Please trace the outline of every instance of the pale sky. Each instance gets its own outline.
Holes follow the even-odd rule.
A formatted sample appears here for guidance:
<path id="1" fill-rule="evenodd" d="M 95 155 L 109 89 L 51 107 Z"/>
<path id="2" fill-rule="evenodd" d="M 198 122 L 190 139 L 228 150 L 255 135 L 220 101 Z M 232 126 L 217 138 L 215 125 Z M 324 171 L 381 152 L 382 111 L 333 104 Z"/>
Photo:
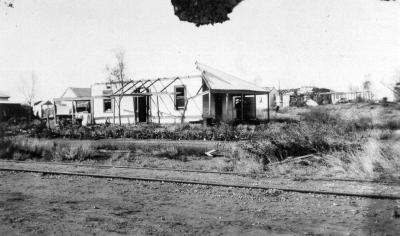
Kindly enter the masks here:
<path id="1" fill-rule="evenodd" d="M 15 8 L 0 7 L 0 90 L 9 93 L 14 101 L 22 101 L 23 98 L 17 88 L 21 86 L 23 78 L 29 78 L 32 71 L 38 76 L 38 99 L 49 99 L 60 96 L 67 87 L 89 87 L 92 83 L 105 81 L 107 76 L 105 66 L 114 62 L 113 52 L 119 48 L 125 49 L 130 78 L 135 79 L 198 74 L 194 64 L 198 61 L 250 81 L 257 81 L 258 85 L 286 88 L 314 85 L 345 92 L 351 86 L 359 86 L 368 77 L 376 87 L 382 82 L 389 84 L 394 82 L 394 77 L 400 73 L 400 2 L 373 0 L 245 0 L 237 6 L 229 16 L 231 20 L 221 24 L 197 27 L 193 24 L 180 21 L 174 14 L 172 4 L 167 0 L 14 0 Z"/>

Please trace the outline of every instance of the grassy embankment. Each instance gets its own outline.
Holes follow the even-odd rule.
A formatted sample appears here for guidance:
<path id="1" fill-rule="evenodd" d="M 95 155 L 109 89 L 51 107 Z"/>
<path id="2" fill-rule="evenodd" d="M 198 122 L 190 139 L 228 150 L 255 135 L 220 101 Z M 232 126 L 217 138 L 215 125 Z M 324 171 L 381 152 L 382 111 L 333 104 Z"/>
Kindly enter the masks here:
<path id="1" fill-rule="evenodd" d="M 400 109 L 396 107 L 383 107 L 378 105 L 360 104 L 347 104 L 336 106 L 323 106 L 316 108 L 293 108 L 271 115 L 274 121 L 267 125 L 231 127 L 227 125 L 205 128 L 197 126 L 175 126 L 163 127 L 155 126 L 97 127 L 66 128 L 54 130 L 48 130 L 43 127 L 35 127 L 31 133 L 33 137 L 18 136 L 5 139 L 0 144 L 0 158 L 57 160 L 62 161 L 84 161 L 89 162 L 110 161 L 116 163 L 155 167 L 159 166 L 185 168 L 208 169 L 228 171 L 265 172 L 275 175 L 300 176 L 352 177 L 378 179 L 395 178 L 400 169 L 400 142 L 397 138 L 400 127 Z M 178 143 L 173 144 L 149 143 L 144 142 L 133 144 L 131 139 L 198 140 L 240 141 L 240 142 L 224 144 L 223 149 L 224 158 L 202 158 L 203 152 L 216 146 L 205 144 L 200 147 L 195 143 L 184 146 Z M 294 164 L 268 165 L 271 163 L 306 154 L 314 154 L 321 157 L 316 161 L 306 161 Z M 102 149 L 113 150 L 126 150 L 130 152 L 104 153 Z M 115 142 L 115 138 L 122 138 L 126 141 Z M 113 138 L 106 141 L 94 141 L 105 138 Z M 42 138 L 65 138 L 52 140 Z M 78 139 L 84 140 L 72 141 Z"/>

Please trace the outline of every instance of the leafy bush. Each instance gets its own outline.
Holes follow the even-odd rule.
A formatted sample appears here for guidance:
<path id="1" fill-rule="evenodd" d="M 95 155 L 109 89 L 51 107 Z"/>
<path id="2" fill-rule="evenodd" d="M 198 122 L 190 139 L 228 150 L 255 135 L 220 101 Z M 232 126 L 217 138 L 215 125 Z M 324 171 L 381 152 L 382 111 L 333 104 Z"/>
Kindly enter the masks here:
<path id="1" fill-rule="evenodd" d="M 356 129 L 361 130 L 365 130 L 370 129 L 374 127 L 372 118 L 371 117 L 363 116 L 361 117 L 360 117 L 351 122 L 350 125 L 351 125 Z"/>
<path id="2" fill-rule="evenodd" d="M 2 138 L 0 138 L 0 158 L 3 159 L 8 159 L 12 157 L 13 149 L 13 148 L 10 141 Z"/>
<path id="3" fill-rule="evenodd" d="M 190 126 L 170 126 L 142 125 L 112 126 L 99 125 L 88 127 L 69 126 L 59 127 L 55 129 L 38 128 L 29 133 L 31 137 L 42 138 L 57 138 L 80 139 L 92 139 L 117 138 L 150 139 L 183 140 L 213 140 L 230 141 L 248 139 L 254 135 L 254 130 L 246 126 L 235 127 L 224 124 L 212 127 Z"/>

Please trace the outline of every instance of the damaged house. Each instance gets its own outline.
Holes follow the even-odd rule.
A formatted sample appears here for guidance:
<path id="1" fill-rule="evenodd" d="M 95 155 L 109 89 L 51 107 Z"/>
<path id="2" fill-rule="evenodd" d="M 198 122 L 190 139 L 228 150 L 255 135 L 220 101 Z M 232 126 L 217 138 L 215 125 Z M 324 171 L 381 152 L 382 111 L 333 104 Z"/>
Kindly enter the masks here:
<path id="1" fill-rule="evenodd" d="M 145 79 L 124 81 L 123 86 L 119 82 L 99 83 L 94 84 L 89 88 L 68 88 L 61 97 L 54 100 L 56 120 L 65 119 L 79 119 L 83 124 L 106 123 L 119 123 L 120 120 L 122 124 L 154 123 L 165 124 L 191 122 L 227 122 L 236 120 L 246 122 L 257 119 L 257 96 L 268 95 L 269 93 L 266 89 L 211 67 L 196 62 L 196 67 L 200 71 L 200 75 L 170 77 L 170 78 Z M 269 113 L 269 102 L 266 107 Z"/>

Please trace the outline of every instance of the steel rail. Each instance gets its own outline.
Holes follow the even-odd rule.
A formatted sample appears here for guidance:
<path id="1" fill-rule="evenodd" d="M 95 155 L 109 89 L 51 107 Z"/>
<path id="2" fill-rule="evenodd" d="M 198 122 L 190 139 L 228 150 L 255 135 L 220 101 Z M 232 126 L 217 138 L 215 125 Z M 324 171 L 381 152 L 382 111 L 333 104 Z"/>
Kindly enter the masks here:
<path id="1" fill-rule="evenodd" d="M 255 174 L 239 172 L 227 172 L 209 171 L 205 170 L 185 169 L 181 169 L 163 168 L 143 167 L 125 166 L 103 165 L 96 165 L 80 163 L 62 162 L 51 162 L 39 161 L 41 162 L 33 161 L 26 161 L 6 160 L 1 160 L 0 162 L 16 163 L 37 164 L 58 165 L 75 166 L 82 167 L 103 168 L 107 168 L 128 169 L 133 169 L 154 170 L 164 171 L 185 172 L 203 173 L 216 174 L 236 175 L 249 176 L 269 176 L 266 174 L 259 174 L 261 173 Z"/>
<path id="2" fill-rule="evenodd" d="M 80 163 L 62 162 L 28 161 L 6 160 L 1 160 L 0 162 L 33 164 L 54 165 L 75 166 L 79 167 L 102 168 L 108 168 L 112 169 L 113 168 L 120 169 L 145 170 L 168 171 L 178 172 L 197 173 L 227 175 L 264 177 L 275 178 L 279 178 L 277 177 L 271 176 L 267 174 L 259 173 L 230 172 L 209 171 L 205 170 L 185 169 L 162 168 L 150 167 L 121 166 L 107 165 L 97 165 Z M 334 181 L 349 182 L 372 183 L 377 183 L 386 184 L 390 183 L 395 184 L 399 184 L 398 182 L 390 181 L 383 181 L 354 179 L 332 178 L 316 178 L 300 177 L 296 177 L 291 180 L 300 182 L 305 181 L 327 181 L 325 182 Z"/>
<path id="3" fill-rule="evenodd" d="M 307 194 L 331 195 L 340 196 L 353 197 L 368 198 L 377 199 L 400 200 L 400 196 L 395 195 L 383 194 L 366 194 L 343 192 L 323 191 L 317 190 L 313 190 L 294 188 L 275 187 L 269 186 L 254 186 L 242 184 L 228 184 L 212 182 L 170 179 L 158 178 L 137 177 L 127 176 L 110 175 L 102 174 L 92 174 L 61 171 L 36 170 L 16 168 L 6 168 L 0 167 L 0 171 L 17 172 L 21 172 L 36 173 L 54 175 L 79 176 L 83 177 L 104 178 L 116 179 L 129 180 L 141 181 L 156 182 L 166 183 L 183 184 L 187 184 L 209 186 L 219 187 L 238 188 L 250 189 L 267 190 L 277 190 L 287 192 L 291 192 Z"/>

